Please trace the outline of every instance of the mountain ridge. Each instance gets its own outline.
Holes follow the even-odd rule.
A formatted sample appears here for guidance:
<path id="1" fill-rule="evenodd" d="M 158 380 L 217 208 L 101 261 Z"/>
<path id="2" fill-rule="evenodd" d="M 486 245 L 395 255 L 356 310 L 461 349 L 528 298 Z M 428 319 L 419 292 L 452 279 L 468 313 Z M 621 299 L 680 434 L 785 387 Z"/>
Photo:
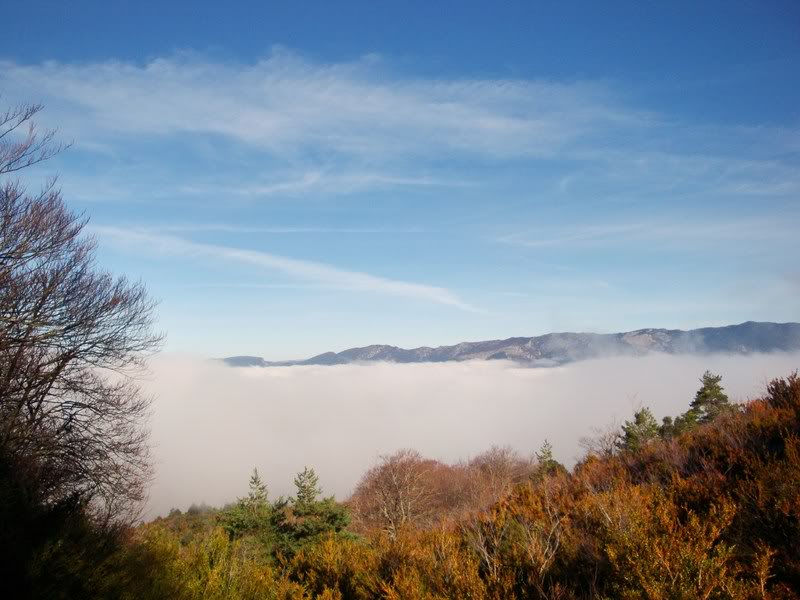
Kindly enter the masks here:
<path id="1" fill-rule="evenodd" d="M 510 360 L 526 366 L 556 366 L 582 360 L 612 356 L 640 356 L 654 352 L 674 354 L 734 353 L 738 354 L 800 350 L 800 323 L 747 322 L 717 327 L 707 327 L 688 330 L 656 328 L 646 328 L 626 332 L 602 334 L 592 333 L 558 332 L 529 337 L 513 337 L 500 340 L 489 340 L 434 347 L 424 346 L 408 349 L 382 344 L 351 348 L 338 352 L 326 352 L 304 360 L 268 361 L 256 356 L 233 356 L 221 359 L 231 367 L 253 367 L 320 365 L 335 365 L 376 362 L 409 363 L 425 363 L 479 360 Z"/>

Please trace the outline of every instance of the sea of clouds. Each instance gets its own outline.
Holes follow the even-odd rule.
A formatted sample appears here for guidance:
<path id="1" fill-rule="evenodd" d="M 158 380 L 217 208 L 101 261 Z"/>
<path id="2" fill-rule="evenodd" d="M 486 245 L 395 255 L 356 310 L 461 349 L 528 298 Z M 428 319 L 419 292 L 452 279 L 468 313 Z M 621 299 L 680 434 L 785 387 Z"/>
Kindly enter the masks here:
<path id="1" fill-rule="evenodd" d="M 531 369 L 502 361 L 425 364 L 387 364 L 259 368 L 233 368 L 215 360 L 189 355 L 164 354 L 154 357 L 142 388 L 154 398 L 151 424 L 155 474 L 145 518 L 163 515 L 172 507 L 185 509 L 193 503 L 224 504 L 246 493 L 249 474 L 257 466 L 273 497 L 291 493 L 294 475 L 306 466 L 316 469 L 325 493 L 346 499 L 361 476 L 381 455 L 412 447 L 425 456 L 449 462 L 470 458 L 494 445 L 510 446 L 524 454 L 535 452 L 546 438 L 553 444 L 557 458 L 569 466 L 581 456 L 580 438 L 603 426 L 629 418 L 641 406 L 649 406 L 657 418 L 685 411 L 699 386 L 699 379 L 706 369 L 719 374 L 732 401 L 745 401 L 761 394 L 770 378 L 787 375 L 800 367 L 800 354 L 681 356 L 655 355 L 639 358 L 613 358 L 581 362 L 562 367 Z"/>

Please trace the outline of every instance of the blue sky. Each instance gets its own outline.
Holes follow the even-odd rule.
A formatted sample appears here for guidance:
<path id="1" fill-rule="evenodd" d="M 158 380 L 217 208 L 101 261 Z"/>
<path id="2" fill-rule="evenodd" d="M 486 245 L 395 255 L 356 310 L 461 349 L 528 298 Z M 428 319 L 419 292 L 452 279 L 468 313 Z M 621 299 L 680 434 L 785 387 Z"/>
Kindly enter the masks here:
<path id="1" fill-rule="evenodd" d="M 614 331 L 648 327 L 694 327 L 752 320 L 800 321 L 800 269 L 797 265 L 800 212 L 800 6 L 795 2 L 665 2 L 351 3 L 309 2 L 169 3 L 113 2 L 20 2 L 4 8 L 5 31 L 0 43 L 0 91 L 3 103 L 43 102 L 42 125 L 58 127 L 62 139 L 76 141 L 70 150 L 24 176 L 31 185 L 56 172 L 68 204 L 89 215 L 104 267 L 144 280 L 161 303 L 159 313 L 169 350 L 291 358 L 375 342 L 412 346 L 545 333 L 554 330 Z"/>

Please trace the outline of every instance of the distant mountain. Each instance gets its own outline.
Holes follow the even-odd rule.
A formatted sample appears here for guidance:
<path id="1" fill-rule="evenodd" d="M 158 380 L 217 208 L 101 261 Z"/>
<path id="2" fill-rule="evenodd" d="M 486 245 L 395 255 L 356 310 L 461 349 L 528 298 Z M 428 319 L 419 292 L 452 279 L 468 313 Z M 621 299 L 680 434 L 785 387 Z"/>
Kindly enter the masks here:
<path id="1" fill-rule="evenodd" d="M 375 345 L 321 354 L 305 360 L 274 362 L 251 356 L 236 356 L 223 359 L 228 365 L 237 367 L 252 366 L 331 365 L 377 362 L 410 363 L 425 363 L 474 360 L 508 360 L 529 366 L 554 366 L 587 359 L 614 356 L 639 356 L 654 352 L 673 354 L 701 354 L 714 352 L 744 354 L 763 352 L 800 350 L 800 323 L 747 322 L 742 324 L 719 327 L 710 327 L 691 330 L 644 329 L 622 333 L 604 334 L 580 333 L 554 333 L 533 337 L 518 337 L 501 340 L 461 343 L 453 346 L 427 347 L 405 349 L 387 345 Z"/>
<path id="2" fill-rule="evenodd" d="M 258 367 L 268 366 L 271 364 L 260 357 L 248 356 L 233 356 L 222 359 L 230 366 L 241 367 L 259 366 Z"/>

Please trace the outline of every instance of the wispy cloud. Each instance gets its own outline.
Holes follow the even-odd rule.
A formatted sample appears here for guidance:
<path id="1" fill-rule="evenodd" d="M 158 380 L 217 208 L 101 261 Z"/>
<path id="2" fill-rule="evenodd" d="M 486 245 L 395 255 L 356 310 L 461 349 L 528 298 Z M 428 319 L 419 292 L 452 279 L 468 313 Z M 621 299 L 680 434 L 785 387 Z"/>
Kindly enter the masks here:
<path id="1" fill-rule="evenodd" d="M 364 227 L 360 228 L 344 227 L 266 227 L 213 223 L 189 223 L 187 224 L 180 224 L 149 226 L 136 226 L 137 230 L 147 232 L 171 232 L 175 233 L 186 232 L 214 232 L 240 234 L 274 234 L 279 235 L 290 234 L 410 234 L 433 233 L 430 228 L 418 228 Z"/>
<path id="2" fill-rule="evenodd" d="M 263 252 L 219 245 L 200 243 L 177 237 L 107 226 L 91 226 L 90 232 L 109 241 L 144 248 L 161 255 L 181 256 L 193 258 L 221 260 L 243 264 L 279 272 L 299 280 L 334 286 L 355 291 L 376 293 L 422 300 L 473 312 L 479 311 L 446 288 L 390 279 L 361 272 L 344 270 L 327 264 L 290 258 Z"/>
<path id="3" fill-rule="evenodd" d="M 630 245 L 635 242 L 646 243 L 650 246 L 675 246 L 695 248 L 699 246 L 718 245 L 725 242 L 742 244 L 746 242 L 785 243 L 795 243 L 797 227 L 800 223 L 795 215 L 788 215 L 783 217 L 726 219 L 702 218 L 680 221 L 671 220 L 627 222 L 575 225 L 517 232 L 496 238 L 498 242 L 532 248 L 594 248 Z"/>
<path id="4" fill-rule="evenodd" d="M 174 287 L 185 289 L 225 289 L 258 290 L 262 289 L 279 290 L 348 290 L 349 288 L 342 287 L 324 284 L 308 283 L 227 283 L 203 282 L 202 283 L 176 284 Z"/>
<path id="5" fill-rule="evenodd" d="M 432 186 L 449 187 L 466 187 L 470 182 L 428 177 L 395 176 L 378 172 L 352 172 L 333 174 L 317 170 L 304 172 L 293 178 L 260 182 L 252 182 L 245 185 L 240 184 L 224 185 L 217 183 L 195 183 L 179 186 L 175 191 L 182 194 L 199 195 L 215 195 L 253 197 L 290 196 L 317 192 L 329 194 L 345 194 L 363 190 L 396 187 L 428 187 Z"/>
<path id="6" fill-rule="evenodd" d="M 216 134 L 284 155 L 311 148 L 372 161 L 388 155 L 408 154 L 435 155 L 443 150 L 501 156 L 528 155 L 554 155 L 562 146 L 611 126 L 624 126 L 650 119 L 646 113 L 620 108 L 604 85 L 592 83 L 560 83 L 541 81 L 454 79 L 435 80 L 399 79 L 388 76 L 379 60 L 370 57 L 349 63 L 314 64 L 280 49 L 267 58 L 251 65 L 215 63 L 196 56 L 174 56 L 139 65 L 114 61 L 74 65 L 52 62 L 36 65 L 24 65 L 9 61 L 0 62 L 0 88 L 14 89 L 18 94 L 56 103 L 61 123 L 79 123 L 82 138 L 91 130 L 101 137 L 110 133 L 163 136 L 193 134 Z"/>
<path id="7" fill-rule="evenodd" d="M 201 168 L 189 176 L 155 170 L 143 175 L 140 169 L 118 169 L 113 172 L 93 173 L 89 176 L 72 172 L 64 184 L 71 197 L 91 202 L 124 200 L 128 202 L 179 200 L 194 201 L 200 198 L 215 198 L 225 200 L 253 200 L 310 197 L 333 197 L 368 191 L 379 191 L 397 188 L 415 189 L 435 188 L 465 188 L 477 185 L 463 179 L 423 176 L 404 176 L 374 171 L 360 171 L 355 167 L 343 164 L 338 167 L 342 172 L 335 174 L 320 170 L 305 171 L 282 177 L 263 178 L 260 173 L 261 169 L 245 159 L 233 169 L 222 169 L 209 174 Z M 44 166 L 38 169 L 44 173 L 50 173 Z"/>
<path id="8" fill-rule="evenodd" d="M 739 197 L 791 197 L 800 194 L 797 128 L 716 126 L 676 120 L 627 101 L 620 85 L 595 81 L 564 82 L 514 79 L 416 78 L 393 73 L 390 66 L 374 56 L 343 63 L 318 63 L 277 48 L 265 59 L 249 64 L 218 62 L 196 54 L 180 54 L 139 63 L 113 61 L 73 64 L 50 62 L 31 65 L 0 59 L 0 89 L 11 99 L 43 102 L 49 107 L 46 116 L 84 149 L 118 149 L 120 138 L 182 144 L 214 164 L 214 178 L 194 177 L 191 184 L 169 185 L 159 179 L 154 194 L 216 194 L 241 198 L 343 194 L 370 189 L 466 185 L 470 170 L 442 168 L 460 161 L 551 159 L 571 161 L 568 170 L 555 176 L 554 189 L 563 193 L 594 193 L 598 181 L 630 194 L 716 194 Z M 279 164 L 285 176 L 263 178 Z"/>

